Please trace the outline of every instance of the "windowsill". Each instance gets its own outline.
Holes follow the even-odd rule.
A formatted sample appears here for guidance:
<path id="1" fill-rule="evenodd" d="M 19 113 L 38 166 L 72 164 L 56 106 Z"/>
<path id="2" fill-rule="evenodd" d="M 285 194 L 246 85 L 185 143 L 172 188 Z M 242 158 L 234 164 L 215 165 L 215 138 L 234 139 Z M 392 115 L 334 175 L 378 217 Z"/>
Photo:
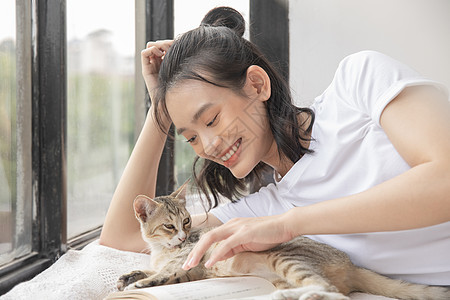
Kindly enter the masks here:
<path id="1" fill-rule="evenodd" d="M 80 250 L 86 246 L 86 245 L 99 238 L 102 228 L 102 226 L 101 226 L 83 234 L 77 236 L 73 238 L 68 241 L 68 249 L 79 250 Z"/>
<path id="2" fill-rule="evenodd" d="M 37 253 L 34 252 L 5 265 L 0 268 L 0 296 L 11 290 L 16 285 L 20 283 L 31 279 L 35 276 L 49 267 L 55 262 L 47 258 L 39 258 Z M 76 250 L 80 250 L 90 243 L 99 238 L 102 227 L 98 227 L 84 234 L 82 234 L 71 239 L 68 243 L 68 249 Z"/>
<path id="3" fill-rule="evenodd" d="M 26 256 L 16 260 L 4 266 L 0 270 L 0 295 L 4 294 L 10 290 L 16 285 L 24 281 L 29 280 L 50 266 L 52 263 L 51 259 L 39 258 L 35 252 Z"/>

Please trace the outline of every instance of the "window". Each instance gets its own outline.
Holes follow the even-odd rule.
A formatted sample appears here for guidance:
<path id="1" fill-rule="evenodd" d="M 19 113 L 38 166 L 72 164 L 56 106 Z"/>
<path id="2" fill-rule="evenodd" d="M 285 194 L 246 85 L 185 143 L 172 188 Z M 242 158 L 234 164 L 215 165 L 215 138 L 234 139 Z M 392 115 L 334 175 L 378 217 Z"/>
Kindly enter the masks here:
<path id="1" fill-rule="evenodd" d="M 71 0 L 13 1 L 0 1 L 0 100 L 0 294 L 5 293 L 18 283 L 30 279 L 50 265 L 71 246 L 77 248 L 97 237 L 100 230 L 91 230 L 101 226 L 113 192 L 134 144 L 136 128 L 140 129 L 145 110 L 135 106 L 135 94 L 139 94 L 143 105 L 143 82 L 135 89 L 135 66 L 140 57 L 135 55 L 135 33 L 140 39 L 144 35 L 146 20 L 145 1 L 91 1 Z M 135 13 L 139 29 L 135 31 Z M 135 110 L 140 114 L 135 122 Z"/>
<path id="2" fill-rule="evenodd" d="M 28 178 L 30 166 L 29 159 L 31 152 L 30 144 L 22 140 L 29 132 L 27 127 L 30 123 L 27 105 L 29 98 L 25 98 L 26 83 L 24 69 L 22 46 L 16 39 L 16 6 L 15 1 L 0 1 L 0 8 L 2 15 L 0 22 L 0 146 L 0 266 L 10 262 L 31 252 L 32 245 L 31 238 L 32 232 L 31 199 L 25 196 L 26 192 L 25 182 Z M 20 34 L 21 28 L 17 28 Z"/>
<path id="3" fill-rule="evenodd" d="M 67 32 L 68 92 L 67 105 L 68 189 L 68 239 L 102 225 L 112 196 L 134 144 L 134 102 L 135 20 L 134 1 L 82 0 L 68 0 L 67 5 Z"/>

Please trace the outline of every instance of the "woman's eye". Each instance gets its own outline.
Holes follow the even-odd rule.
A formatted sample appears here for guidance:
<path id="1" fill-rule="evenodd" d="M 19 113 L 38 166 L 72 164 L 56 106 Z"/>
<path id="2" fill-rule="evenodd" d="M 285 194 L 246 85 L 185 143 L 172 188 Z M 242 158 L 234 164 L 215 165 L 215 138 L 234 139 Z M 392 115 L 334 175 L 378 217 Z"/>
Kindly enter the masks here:
<path id="1" fill-rule="evenodd" d="M 173 225 L 169 224 L 164 224 L 164 227 L 171 230 L 175 228 Z"/>
<path id="2" fill-rule="evenodd" d="M 218 114 L 216 115 L 215 116 L 209 123 L 206 124 L 207 128 L 208 127 L 214 124 L 214 123 L 217 118 Z"/>
<path id="3" fill-rule="evenodd" d="M 197 136 L 194 136 L 192 137 L 185 142 L 192 143 L 195 141 L 196 137 Z"/>

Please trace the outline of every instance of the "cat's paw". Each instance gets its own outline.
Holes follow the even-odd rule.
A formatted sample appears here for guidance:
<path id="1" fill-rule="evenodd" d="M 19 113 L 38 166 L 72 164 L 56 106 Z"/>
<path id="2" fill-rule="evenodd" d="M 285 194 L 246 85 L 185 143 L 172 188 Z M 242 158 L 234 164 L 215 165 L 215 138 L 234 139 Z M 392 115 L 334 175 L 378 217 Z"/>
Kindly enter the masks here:
<path id="1" fill-rule="evenodd" d="M 126 274 L 123 275 L 118 279 L 117 284 L 117 289 L 120 291 L 124 290 L 125 288 L 130 289 L 134 288 L 134 283 L 138 281 L 148 277 L 148 276 L 145 272 L 141 271 L 133 271 L 133 272 Z"/>
<path id="2" fill-rule="evenodd" d="M 169 278 L 168 277 L 156 276 L 151 276 L 138 281 L 134 284 L 135 288 L 143 288 L 147 287 L 158 286 L 166 284 L 169 280 Z"/>
<path id="3" fill-rule="evenodd" d="M 272 293 L 271 296 L 273 300 L 332 300 L 351 300 L 342 294 L 333 292 L 326 292 L 322 286 L 304 286 L 306 287 L 288 289 L 278 290 Z"/>

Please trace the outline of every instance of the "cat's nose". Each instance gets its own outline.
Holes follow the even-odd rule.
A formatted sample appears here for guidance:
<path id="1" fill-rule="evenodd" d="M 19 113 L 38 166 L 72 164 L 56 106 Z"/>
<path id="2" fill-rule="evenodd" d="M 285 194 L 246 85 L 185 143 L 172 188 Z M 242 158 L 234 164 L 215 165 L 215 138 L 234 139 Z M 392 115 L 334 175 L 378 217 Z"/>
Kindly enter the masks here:
<path id="1" fill-rule="evenodd" d="M 181 242 L 185 241 L 187 236 L 185 232 L 183 231 L 179 233 L 177 237 L 180 242 Z"/>

